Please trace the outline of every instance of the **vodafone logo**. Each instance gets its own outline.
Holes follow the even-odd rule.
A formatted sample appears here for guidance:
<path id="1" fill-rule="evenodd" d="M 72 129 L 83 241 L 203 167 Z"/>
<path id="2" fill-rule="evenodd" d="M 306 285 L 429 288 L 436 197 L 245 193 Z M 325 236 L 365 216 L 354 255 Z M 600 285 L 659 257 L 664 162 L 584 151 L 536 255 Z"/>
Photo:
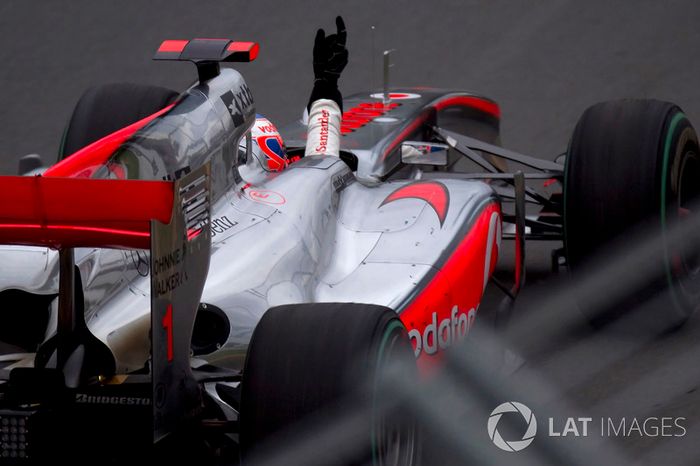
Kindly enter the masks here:
<path id="1" fill-rule="evenodd" d="M 432 312 L 432 322 L 426 326 L 422 333 L 417 329 L 413 329 L 408 332 L 409 337 L 415 345 L 415 356 L 418 357 L 423 352 L 429 355 L 434 355 L 439 350 L 443 350 L 449 347 L 455 342 L 466 336 L 473 325 L 476 317 L 476 309 L 471 309 L 467 312 L 460 312 L 456 304 L 452 309 L 449 317 L 437 322 L 437 312 Z"/>
<path id="2" fill-rule="evenodd" d="M 258 123 L 257 128 L 259 132 L 272 134 L 273 133 L 277 133 L 277 130 L 275 126 L 267 120 L 265 119 L 266 124 L 259 124 Z"/>

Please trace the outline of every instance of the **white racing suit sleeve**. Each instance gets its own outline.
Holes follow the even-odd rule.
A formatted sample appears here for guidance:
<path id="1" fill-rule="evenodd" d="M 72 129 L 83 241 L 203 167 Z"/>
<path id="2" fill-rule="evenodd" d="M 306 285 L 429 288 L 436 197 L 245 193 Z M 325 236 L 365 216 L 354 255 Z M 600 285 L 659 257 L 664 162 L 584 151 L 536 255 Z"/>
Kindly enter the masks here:
<path id="1" fill-rule="evenodd" d="M 320 99 L 313 102 L 309 111 L 307 135 L 307 141 L 305 155 L 324 155 L 339 156 L 341 113 L 337 103 L 332 100 L 324 99 Z"/>

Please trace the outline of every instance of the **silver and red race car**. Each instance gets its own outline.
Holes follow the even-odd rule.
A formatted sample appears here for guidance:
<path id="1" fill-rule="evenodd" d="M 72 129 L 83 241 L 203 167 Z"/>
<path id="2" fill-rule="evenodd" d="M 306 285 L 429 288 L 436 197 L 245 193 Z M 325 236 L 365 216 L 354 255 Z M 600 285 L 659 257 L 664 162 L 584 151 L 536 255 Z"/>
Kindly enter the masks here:
<path id="1" fill-rule="evenodd" d="M 147 456 L 156 461 L 192 459 L 201 464 L 235 463 L 252 458 L 263 446 L 288 434 L 298 421 L 337 409 L 338 400 L 362 398 L 355 390 L 361 385 L 377 386 L 392 363 L 403 361 L 416 378 L 427 377 L 446 351 L 470 333 L 487 285 L 493 281 L 511 303 L 524 283 L 525 240 L 565 241 L 553 255 L 556 265 L 566 264 L 575 273 L 586 257 L 650 218 L 664 245 L 658 258 L 664 272 L 649 279 L 648 292 L 669 294 L 672 304 L 663 317 L 677 324 L 696 307 L 693 260 L 666 238 L 667 228 L 688 209 L 696 193 L 700 168 L 697 135 L 677 106 L 657 101 L 616 101 L 593 106 L 580 119 L 565 158 L 552 162 L 503 149 L 499 143 L 500 109 L 494 101 L 471 92 L 396 88 L 345 97 L 338 156 L 303 156 L 308 125 L 299 121 L 280 131 L 291 162 L 281 171 L 253 155 L 250 131 L 256 120 L 254 98 L 239 72 L 220 68 L 220 62 L 252 61 L 257 56 L 258 44 L 221 40 L 164 41 L 155 58 L 194 61 L 200 80 L 181 94 L 150 86 L 112 85 L 92 89 L 79 101 L 65 135 L 59 162 L 48 169 L 34 167 L 29 176 L 1 177 L 0 254 L 0 337 L 5 353 L 0 359 L 0 463 L 42 463 L 64 457 L 78 462 L 99 457 L 120 463 Z M 421 435 L 416 423 L 377 409 L 360 418 L 364 435 L 358 447 L 337 457 L 346 464 L 419 464 Z M 504 240 L 515 241 L 512 284 L 492 277 Z M 617 303 L 628 303 L 640 296 L 620 296 Z M 619 307 L 595 319 L 612 319 Z"/>

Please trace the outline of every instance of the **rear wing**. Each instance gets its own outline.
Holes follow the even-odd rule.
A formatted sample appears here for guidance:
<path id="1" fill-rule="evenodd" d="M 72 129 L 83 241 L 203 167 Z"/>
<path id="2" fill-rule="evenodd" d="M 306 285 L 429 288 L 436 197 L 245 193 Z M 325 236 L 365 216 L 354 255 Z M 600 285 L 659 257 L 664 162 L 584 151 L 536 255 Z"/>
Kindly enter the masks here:
<path id="1" fill-rule="evenodd" d="M 147 249 L 151 247 L 150 220 L 166 223 L 170 222 L 173 209 L 173 183 L 164 181 L 116 180 L 73 178 L 8 176 L 0 178 L 0 189 L 4 194 L 4 201 L 0 210 L 0 244 L 44 246 L 59 249 L 78 247 L 107 247 Z"/>
<path id="2" fill-rule="evenodd" d="M 3 193 L 3 202 L 0 206 L 0 244 L 35 245 L 58 249 L 60 256 L 60 275 L 57 335 L 45 342 L 37 353 L 37 371 L 46 366 L 66 373 L 67 361 L 73 360 L 70 372 L 75 375 L 75 360 L 90 361 L 90 348 L 95 348 L 95 337 L 90 334 L 84 321 L 81 284 L 76 275 L 72 249 L 76 247 L 98 247 L 151 249 L 151 372 L 154 443 L 174 431 L 182 422 L 196 415 L 200 405 L 201 396 L 190 367 L 190 344 L 193 326 L 208 270 L 210 254 L 210 212 L 211 196 L 210 167 L 207 163 L 174 182 L 41 177 L 0 177 L 0 189 Z M 76 372 L 81 380 L 104 373 L 88 373 L 92 369 L 85 365 Z"/>

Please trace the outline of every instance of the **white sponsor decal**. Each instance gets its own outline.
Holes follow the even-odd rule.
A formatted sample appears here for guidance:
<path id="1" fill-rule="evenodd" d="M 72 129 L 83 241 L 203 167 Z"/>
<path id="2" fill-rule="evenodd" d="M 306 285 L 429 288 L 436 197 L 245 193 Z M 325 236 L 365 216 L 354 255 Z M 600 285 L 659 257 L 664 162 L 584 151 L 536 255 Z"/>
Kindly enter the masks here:
<path id="1" fill-rule="evenodd" d="M 147 406 L 151 404 L 150 398 L 133 397 L 123 396 L 103 396 L 82 394 L 78 393 L 75 398 L 76 403 L 93 404 L 125 405 L 132 405 Z"/>

